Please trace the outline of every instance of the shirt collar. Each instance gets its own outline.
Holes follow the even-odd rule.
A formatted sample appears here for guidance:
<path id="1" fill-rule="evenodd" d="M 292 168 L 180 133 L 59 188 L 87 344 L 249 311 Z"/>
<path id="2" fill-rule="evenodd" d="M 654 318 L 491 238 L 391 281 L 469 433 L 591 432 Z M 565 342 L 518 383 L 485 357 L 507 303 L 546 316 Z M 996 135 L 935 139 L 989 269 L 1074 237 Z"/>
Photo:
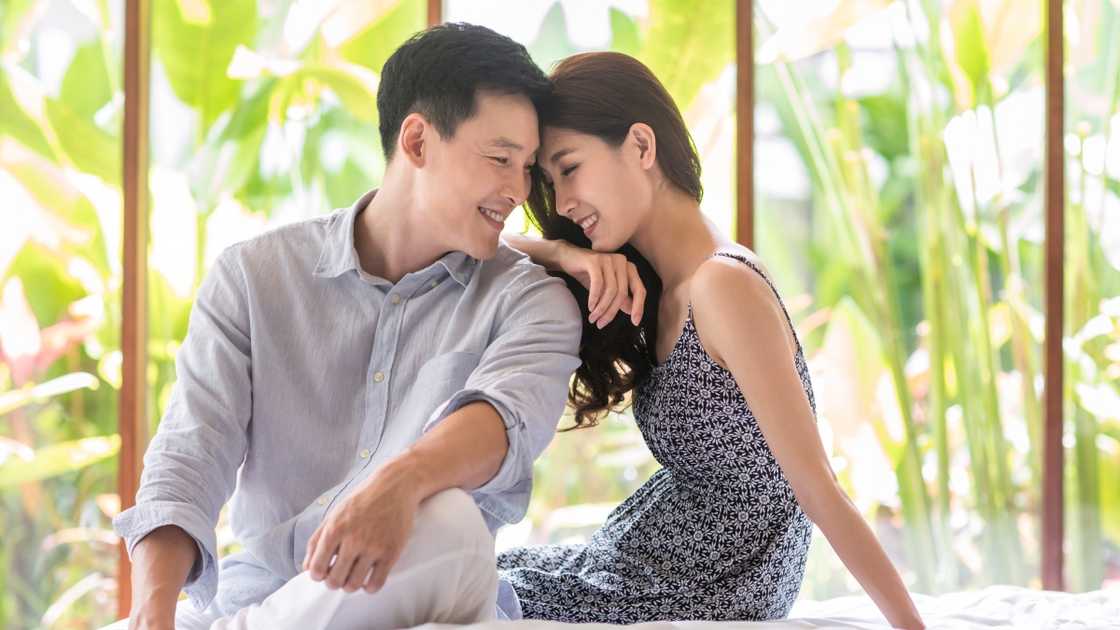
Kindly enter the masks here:
<path id="1" fill-rule="evenodd" d="M 330 218 L 322 249 L 314 271 L 316 277 L 337 277 L 351 270 L 358 271 L 360 266 L 354 242 L 354 228 L 357 217 L 373 198 L 378 190 L 374 189 L 367 192 L 345 211 L 336 212 Z M 453 251 L 446 254 L 427 270 L 438 265 L 442 266 L 455 281 L 464 287 L 468 284 L 478 261 L 462 251 Z"/>

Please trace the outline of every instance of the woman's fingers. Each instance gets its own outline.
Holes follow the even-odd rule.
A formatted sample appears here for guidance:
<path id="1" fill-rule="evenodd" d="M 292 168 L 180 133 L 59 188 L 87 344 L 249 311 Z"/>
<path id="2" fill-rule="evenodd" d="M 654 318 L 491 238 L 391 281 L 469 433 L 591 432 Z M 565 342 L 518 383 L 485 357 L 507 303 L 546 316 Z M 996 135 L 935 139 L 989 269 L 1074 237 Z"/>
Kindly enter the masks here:
<path id="1" fill-rule="evenodd" d="M 625 257 L 620 261 L 616 258 L 611 270 L 604 274 L 614 276 L 614 285 L 616 289 L 607 308 L 603 310 L 597 322 L 597 326 L 601 329 L 611 322 L 617 314 L 621 307 L 628 297 L 628 278 L 626 272 L 626 266 Z"/>
<path id="2" fill-rule="evenodd" d="M 629 280 L 629 292 L 631 296 L 630 301 L 632 305 L 629 313 L 631 317 L 632 324 L 636 326 L 641 322 L 644 311 L 646 295 L 646 290 L 635 265 L 627 262 L 627 273 Z"/>
<path id="3" fill-rule="evenodd" d="M 601 276 L 601 291 L 596 301 L 596 305 L 589 315 L 589 322 L 598 323 L 609 310 L 616 296 L 619 292 L 618 277 L 611 265 L 609 257 L 604 264 L 600 255 L 595 265 L 597 273 Z"/>
<path id="4" fill-rule="evenodd" d="M 588 308 L 589 312 L 593 312 L 597 305 L 603 288 L 603 274 L 593 259 L 587 267 L 586 271 L 589 277 L 589 287 Z"/>

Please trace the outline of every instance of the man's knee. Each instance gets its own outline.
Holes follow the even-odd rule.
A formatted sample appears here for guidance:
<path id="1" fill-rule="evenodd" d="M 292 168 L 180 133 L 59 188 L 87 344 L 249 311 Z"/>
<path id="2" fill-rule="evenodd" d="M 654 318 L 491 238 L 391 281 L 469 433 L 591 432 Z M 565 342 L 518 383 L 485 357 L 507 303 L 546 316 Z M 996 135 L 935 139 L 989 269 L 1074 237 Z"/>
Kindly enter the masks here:
<path id="1" fill-rule="evenodd" d="M 494 557 L 494 539 L 488 529 L 479 509 L 469 494 L 457 487 L 436 493 L 421 503 L 416 519 L 415 534 L 424 540 L 424 544 L 433 552 L 442 553 L 453 551 L 474 551 L 485 556 Z"/>

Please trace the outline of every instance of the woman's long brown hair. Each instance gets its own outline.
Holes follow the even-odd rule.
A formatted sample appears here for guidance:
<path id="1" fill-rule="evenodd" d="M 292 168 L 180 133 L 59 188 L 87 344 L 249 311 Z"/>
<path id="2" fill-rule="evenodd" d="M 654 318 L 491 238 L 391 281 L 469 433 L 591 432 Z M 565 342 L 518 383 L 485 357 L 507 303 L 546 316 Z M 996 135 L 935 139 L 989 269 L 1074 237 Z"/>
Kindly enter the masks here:
<path id="1" fill-rule="evenodd" d="M 666 89 L 644 64 L 622 53 L 596 52 L 574 55 L 563 60 L 552 72 L 553 92 L 540 111 L 540 125 L 594 135 L 614 147 L 620 147 L 634 123 L 644 123 L 653 130 L 656 140 L 656 163 L 667 181 L 699 202 L 702 198 L 701 169 L 697 151 L 679 110 Z M 650 263 L 628 244 L 619 249 L 636 267 L 647 290 L 643 320 L 637 327 L 622 313 L 601 330 L 588 321 L 588 290 L 572 277 L 559 273 L 579 303 L 584 322 L 580 350 L 581 365 L 577 368 L 569 394 L 569 403 L 575 410 L 574 428 L 593 426 L 608 412 L 619 409 L 628 399 L 628 394 L 650 374 L 656 362 L 657 316 L 662 283 Z M 538 167 L 533 170 L 533 185 L 526 205 L 530 219 L 548 240 L 561 239 L 585 249 L 591 244 L 574 222 L 556 213 L 554 192 Z"/>

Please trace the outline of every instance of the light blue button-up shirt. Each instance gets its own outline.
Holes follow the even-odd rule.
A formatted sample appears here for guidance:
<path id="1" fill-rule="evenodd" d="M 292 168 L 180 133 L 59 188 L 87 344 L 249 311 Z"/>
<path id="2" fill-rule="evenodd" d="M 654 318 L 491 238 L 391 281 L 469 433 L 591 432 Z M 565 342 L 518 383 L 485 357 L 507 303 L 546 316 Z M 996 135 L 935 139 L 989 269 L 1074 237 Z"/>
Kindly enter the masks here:
<path id="1" fill-rule="evenodd" d="M 362 271 L 354 246 L 354 221 L 373 195 L 371 190 L 349 209 L 277 229 L 223 251 L 200 288 L 190 318 L 188 334 L 176 357 L 178 379 L 165 414 L 146 453 L 136 504 L 113 521 L 130 554 L 139 540 L 155 528 L 173 523 L 196 539 L 200 552 L 185 589 L 195 607 L 227 614 L 262 600 L 300 572 L 307 542 L 327 513 L 358 485 L 448 415 L 469 402 L 486 401 L 497 410 L 507 430 L 509 449 L 496 476 L 472 493 L 492 532 L 525 516 L 530 494 L 532 463 L 551 440 L 564 405 L 570 376 L 579 363 L 580 313 L 566 286 L 503 242 L 494 258 L 481 262 L 457 251 L 393 283 Z M 232 494 L 231 527 L 243 550 L 222 560 L 219 582 L 215 528 L 220 510 Z"/>

